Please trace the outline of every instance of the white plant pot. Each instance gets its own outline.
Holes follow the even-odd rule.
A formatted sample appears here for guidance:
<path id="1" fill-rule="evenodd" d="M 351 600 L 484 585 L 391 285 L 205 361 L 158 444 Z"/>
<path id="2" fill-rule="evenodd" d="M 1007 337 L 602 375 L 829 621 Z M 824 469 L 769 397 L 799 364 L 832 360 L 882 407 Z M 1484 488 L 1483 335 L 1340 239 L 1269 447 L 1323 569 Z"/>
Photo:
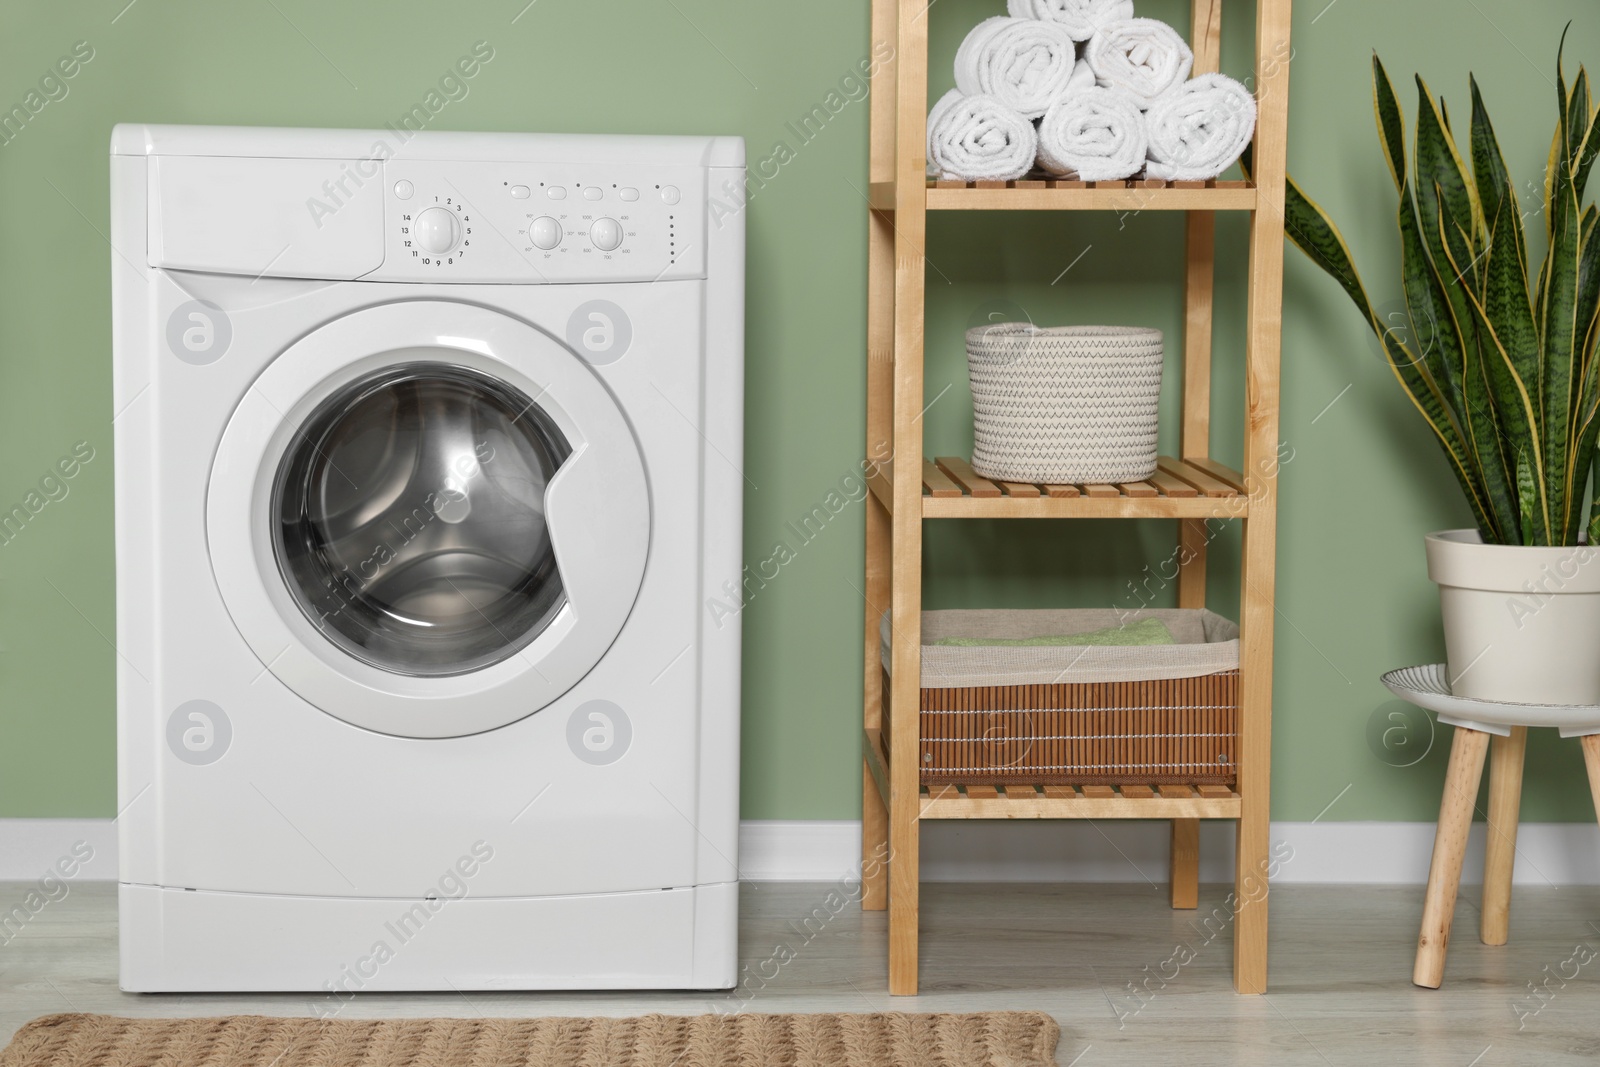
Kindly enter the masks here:
<path id="1" fill-rule="evenodd" d="M 1476 530 L 1451 530 L 1426 536 L 1429 577 L 1439 585 L 1451 687 L 1456 696 L 1499 702 L 1600 706 L 1600 547 L 1527 547 L 1484 544 Z"/>

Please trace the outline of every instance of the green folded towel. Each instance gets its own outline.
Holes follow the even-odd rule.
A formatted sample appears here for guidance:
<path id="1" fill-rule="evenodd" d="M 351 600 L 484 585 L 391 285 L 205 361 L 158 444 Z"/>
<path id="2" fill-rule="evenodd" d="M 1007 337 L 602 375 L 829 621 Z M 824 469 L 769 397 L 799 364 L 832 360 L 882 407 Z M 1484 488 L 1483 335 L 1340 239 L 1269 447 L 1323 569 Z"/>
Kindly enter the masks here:
<path id="1" fill-rule="evenodd" d="M 1168 645 L 1175 643 L 1172 634 L 1159 618 L 1146 618 L 1130 624 L 1077 634 L 1059 635 L 1045 635 L 1023 638 L 990 638 L 946 637 L 933 641 L 936 646 L 1042 647 L 1061 646 L 1123 646 Z"/>

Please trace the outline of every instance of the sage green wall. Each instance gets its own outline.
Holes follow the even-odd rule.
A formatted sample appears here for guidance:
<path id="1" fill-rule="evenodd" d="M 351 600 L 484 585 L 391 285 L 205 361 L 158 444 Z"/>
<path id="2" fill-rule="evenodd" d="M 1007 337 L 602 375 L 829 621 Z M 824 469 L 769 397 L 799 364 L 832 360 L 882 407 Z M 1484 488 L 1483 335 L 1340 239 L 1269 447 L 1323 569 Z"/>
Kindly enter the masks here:
<path id="1" fill-rule="evenodd" d="M 0 816 L 109 816 L 114 812 L 114 651 L 106 147 L 113 122 L 378 126 L 406 112 L 475 41 L 489 41 L 495 58 L 435 119 L 435 129 L 740 133 L 758 160 L 783 141 L 794 155 L 749 206 L 747 557 L 766 558 L 785 529 L 850 472 L 862 452 L 866 103 L 852 101 L 808 144 L 788 129 L 872 52 L 862 0 L 789 3 L 719 0 L 421 2 L 222 4 L 185 0 L 52 4 L 0 1 L 0 103 L 18 102 L 78 40 L 94 55 L 16 138 L 0 147 L 0 508 L 20 502 L 80 440 L 95 456 L 0 553 Z M 1421 534 L 1468 521 L 1440 459 L 1339 292 L 1291 250 L 1286 285 L 1282 492 L 1274 815 L 1334 819 L 1432 819 L 1442 776 L 1442 743 L 1412 768 L 1390 767 L 1369 744 L 1369 723 L 1394 707 L 1375 679 L 1382 669 L 1441 656 L 1434 594 L 1423 569 Z M 1465 117 L 1465 73 L 1476 70 L 1519 179 L 1539 179 L 1554 114 L 1552 73 L 1557 36 L 1570 18 L 1569 61 L 1600 59 L 1600 23 L 1580 0 L 1528 0 L 1517 5 L 1308 0 L 1296 11 L 1290 149 L 1292 172 L 1341 221 L 1380 303 L 1396 293 L 1391 191 L 1372 128 L 1367 59 L 1377 47 L 1399 80 L 1420 69 Z M 1153 212 L 1138 216 L 1043 215 L 936 217 L 930 222 L 929 450 L 965 451 L 972 434 L 960 334 L 967 324 L 1015 308 L 1044 323 L 1133 321 L 1178 333 L 1181 219 Z M 857 814 L 861 504 L 851 505 L 750 601 L 746 611 L 744 809 L 746 818 L 845 819 Z M 1129 583 L 1170 556 L 1174 531 L 1164 524 L 938 524 L 929 529 L 928 606 L 1170 603 L 1170 588 L 1137 595 Z M 1242 221 L 1228 218 L 1220 231 L 1217 456 L 1239 461 Z M 1576 749 L 1539 736 L 1532 745 L 1527 817 L 1582 821 L 1591 815 Z M 948 86 L 948 62 L 965 28 L 1002 7 L 997 0 L 944 0 L 931 8 L 935 89 Z M 1231 1 L 1223 64 L 1238 76 L 1248 71 L 1250 5 Z M 1232 611 L 1235 542 L 1224 532 L 1212 572 L 1216 601 Z M 1139 12 L 1186 24 L 1186 2 L 1141 0 Z M 1177 376 L 1169 378 L 1164 436 L 1175 438 Z"/>

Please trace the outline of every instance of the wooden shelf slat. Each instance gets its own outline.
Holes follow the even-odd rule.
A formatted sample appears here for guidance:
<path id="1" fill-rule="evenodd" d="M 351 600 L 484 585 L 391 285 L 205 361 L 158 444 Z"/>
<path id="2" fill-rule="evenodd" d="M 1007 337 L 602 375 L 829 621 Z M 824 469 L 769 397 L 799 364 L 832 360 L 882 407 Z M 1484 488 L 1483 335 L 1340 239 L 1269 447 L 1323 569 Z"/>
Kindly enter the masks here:
<path id="1" fill-rule="evenodd" d="M 1032 786 L 1006 785 L 1003 797 L 994 786 L 965 786 L 965 792 L 950 784 L 923 788 L 919 815 L 921 819 L 1202 819 L 1238 819 L 1241 809 L 1241 797 L 1236 791 L 1222 786 L 1167 785 L 1154 788 L 1140 784 L 1118 788 L 1096 785 L 1083 786 L 1081 794 L 1070 786 L 1048 785 L 1036 792 Z"/>
<path id="2" fill-rule="evenodd" d="M 1249 495 L 1249 488 L 1244 475 L 1210 458 L 1198 457 L 1184 457 L 1183 462 L 1229 485 L 1242 494 Z"/>
<path id="3" fill-rule="evenodd" d="M 956 483 L 964 488 L 971 497 L 981 499 L 990 499 L 999 498 L 1003 495 L 1001 489 L 994 483 L 977 475 L 966 460 L 956 457 L 939 457 L 936 461 L 937 465 Z"/>
<path id="4" fill-rule="evenodd" d="M 1249 506 L 1222 474 L 1243 482 L 1236 473 L 1218 465 L 1216 475 L 1170 457 L 1160 457 L 1161 467 L 1146 480 L 1118 485 L 1080 485 L 992 481 L 974 473 L 967 459 L 940 456 L 934 463 L 924 462 L 923 517 L 928 518 L 977 518 L 1000 519 L 1037 518 L 1243 518 Z"/>
<path id="5" fill-rule="evenodd" d="M 1111 211 L 1251 211 L 1257 207 L 1257 191 L 1249 182 L 1217 181 L 1202 183 L 1179 183 L 1149 180 L 1088 183 L 1057 179 L 969 183 L 942 181 L 931 182 L 926 190 L 925 210 L 1088 210 Z M 879 210 L 893 210 L 893 187 L 883 195 L 874 187 L 871 206 Z"/>
<path id="6" fill-rule="evenodd" d="M 1146 479 L 1150 484 L 1155 485 L 1164 496 L 1175 499 L 1181 499 L 1194 498 L 1200 495 L 1197 489 L 1185 482 L 1163 471 L 1159 470 Z"/>
<path id="7" fill-rule="evenodd" d="M 1008 497 L 1019 498 L 1037 498 L 1041 496 L 1041 491 L 1039 487 L 1031 484 L 1002 481 L 998 483 Z"/>
<path id="8" fill-rule="evenodd" d="M 1245 181 L 1174 182 L 1158 180 L 1106 181 L 1091 183 L 1067 179 L 1024 179 L 1009 182 L 933 180 L 925 188 L 926 210 L 1100 210 L 1137 211 L 1154 210 L 1183 211 L 1254 210 L 1258 201 L 1255 186 Z M 871 182 L 868 197 L 872 210 L 891 212 L 896 210 L 896 188 L 894 182 Z"/>
<path id="9" fill-rule="evenodd" d="M 1187 463 L 1168 457 L 1162 457 L 1159 461 L 1160 470 L 1193 486 L 1207 497 L 1235 497 L 1239 495 L 1238 489 Z"/>
<path id="10" fill-rule="evenodd" d="M 963 495 L 963 489 L 953 481 L 930 460 L 924 459 L 922 467 L 922 482 L 929 495 L 936 498 L 959 497 Z"/>
<path id="11" fill-rule="evenodd" d="M 1118 494 L 1110 497 L 1044 497 L 1036 498 L 998 497 L 922 498 L 924 519 L 1103 519 L 1126 518 L 1164 519 L 1239 519 L 1247 517 L 1248 509 L 1244 497 L 1199 497 L 1161 496 L 1150 498 L 1129 497 Z"/>

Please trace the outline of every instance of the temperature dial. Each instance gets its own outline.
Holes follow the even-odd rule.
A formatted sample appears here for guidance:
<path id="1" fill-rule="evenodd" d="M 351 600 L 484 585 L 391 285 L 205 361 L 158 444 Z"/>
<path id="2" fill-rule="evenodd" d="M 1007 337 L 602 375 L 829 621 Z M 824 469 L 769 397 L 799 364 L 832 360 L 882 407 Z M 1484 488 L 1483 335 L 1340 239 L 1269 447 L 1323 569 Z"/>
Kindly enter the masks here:
<path id="1" fill-rule="evenodd" d="M 616 249 L 622 244 L 623 236 L 621 225 L 617 220 L 609 218 L 602 218 L 595 221 L 591 227 L 590 236 L 593 245 L 601 251 L 612 251 Z"/>
<path id="2" fill-rule="evenodd" d="M 563 236 L 563 229 L 557 220 L 548 216 L 543 216 L 534 220 L 530 229 L 533 245 L 542 250 L 552 250 L 560 244 Z"/>
<path id="3" fill-rule="evenodd" d="M 436 255 L 444 254 L 454 249 L 460 240 L 461 232 L 460 224 L 454 212 L 444 207 L 430 207 L 419 213 L 414 223 L 415 240 L 425 250 Z"/>

